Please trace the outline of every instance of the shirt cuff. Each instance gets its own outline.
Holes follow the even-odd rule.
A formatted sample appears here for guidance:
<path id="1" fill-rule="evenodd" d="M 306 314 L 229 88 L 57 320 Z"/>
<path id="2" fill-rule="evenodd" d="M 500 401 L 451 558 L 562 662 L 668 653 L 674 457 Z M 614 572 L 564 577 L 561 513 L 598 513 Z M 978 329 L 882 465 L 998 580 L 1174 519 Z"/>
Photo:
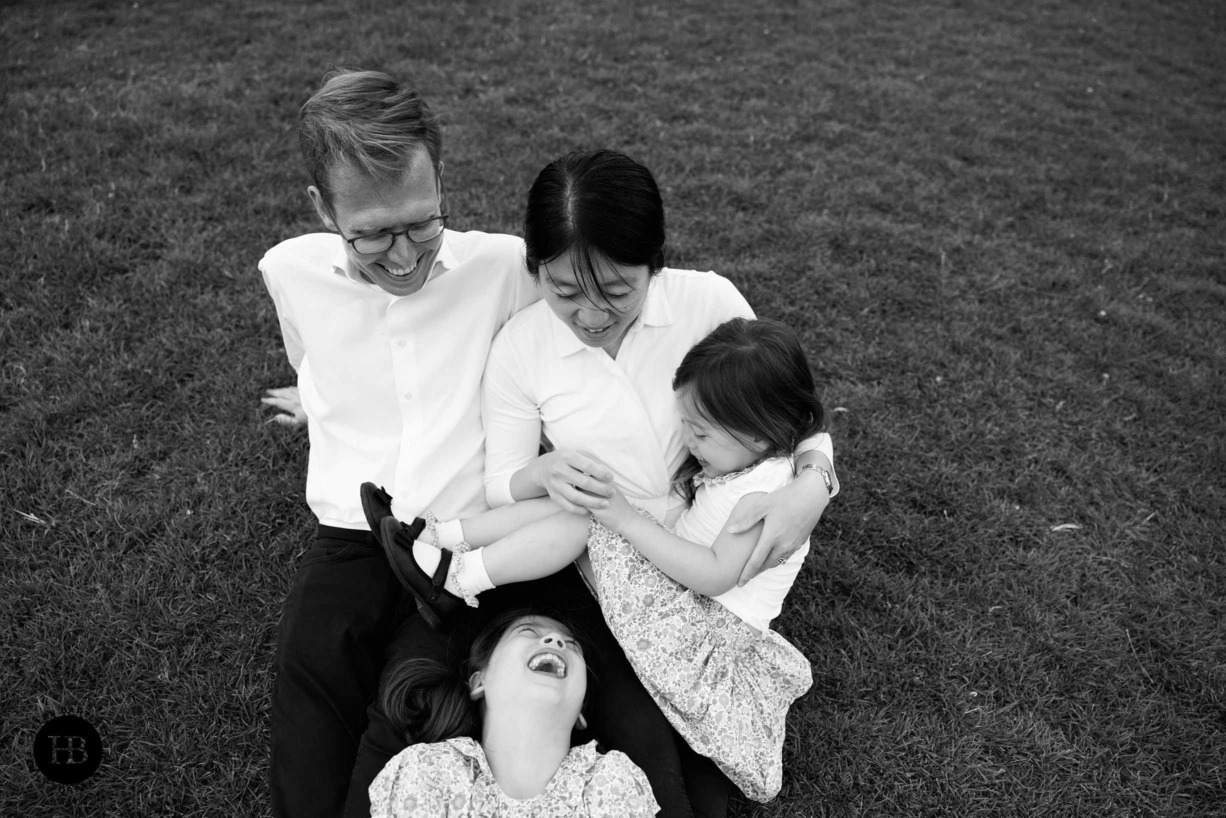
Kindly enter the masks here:
<path id="1" fill-rule="evenodd" d="M 816 450 L 825 455 L 831 465 L 833 489 L 830 493 L 831 500 L 838 495 L 841 487 L 834 461 L 832 437 L 826 432 L 822 432 L 800 441 L 794 453 L 794 457 L 798 458 L 805 453 Z"/>
<path id="2" fill-rule="evenodd" d="M 511 504 L 514 500 L 510 489 L 511 476 L 503 476 L 487 477 L 484 481 L 486 500 L 491 509 Z"/>

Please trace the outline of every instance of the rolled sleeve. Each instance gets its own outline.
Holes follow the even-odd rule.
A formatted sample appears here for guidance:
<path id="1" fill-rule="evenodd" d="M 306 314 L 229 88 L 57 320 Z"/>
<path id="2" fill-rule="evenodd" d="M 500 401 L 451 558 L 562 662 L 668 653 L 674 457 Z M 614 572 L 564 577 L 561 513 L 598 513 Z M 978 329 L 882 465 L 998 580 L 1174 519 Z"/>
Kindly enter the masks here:
<path id="1" fill-rule="evenodd" d="M 305 356 L 305 347 L 294 321 L 289 301 L 284 295 L 274 271 L 279 269 L 270 251 L 260 262 L 259 267 L 265 286 L 273 300 L 281 331 L 283 343 L 288 360 L 295 372 L 299 371 L 302 362 Z"/>
<path id="2" fill-rule="evenodd" d="M 833 489 L 830 494 L 831 498 L 838 496 L 840 485 L 835 467 L 833 444 L 831 436 L 825 432 L 821 432 L 800 442 L 793 454 L 797 457 L 808 452 L 816 450 L 825 455 L 831 464 Z"/>
<path id="3" fill-rule="evenodd" d="M 493 508 L 514 502 L 511 490 L 511 480 L 515 473 L 532 462 L 539 453 L 542 426 L 539 405 L 524 386 L 533 381 L 524 370 L 523 358 L 504 331 L 495 340 L 488 359 L 482 385 L 482 419 L 486 437 L 484 485 L 487 503 Z"/>

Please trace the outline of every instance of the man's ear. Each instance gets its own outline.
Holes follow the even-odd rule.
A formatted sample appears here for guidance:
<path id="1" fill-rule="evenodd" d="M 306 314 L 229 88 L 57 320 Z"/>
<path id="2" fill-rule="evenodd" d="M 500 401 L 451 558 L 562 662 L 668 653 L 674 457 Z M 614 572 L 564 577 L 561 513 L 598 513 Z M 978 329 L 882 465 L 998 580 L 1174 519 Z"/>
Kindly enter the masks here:
<path id="1" fill-rule="evenodd" d="M 472 701 L 480 701 L 484 696 L 484 686 L 481 672 L 477 671 L 471 675 L 468 682 L 470 690 L 469 696 Z"/>
<path id="2" fill-rule="evenodd" d="M 327 229 L 336 232 L 340 232 L 325 203 L 321 192 L 316 186 L 312 185 L 308 187 L 308 194 L 315 208 L 317 213 Z"/>

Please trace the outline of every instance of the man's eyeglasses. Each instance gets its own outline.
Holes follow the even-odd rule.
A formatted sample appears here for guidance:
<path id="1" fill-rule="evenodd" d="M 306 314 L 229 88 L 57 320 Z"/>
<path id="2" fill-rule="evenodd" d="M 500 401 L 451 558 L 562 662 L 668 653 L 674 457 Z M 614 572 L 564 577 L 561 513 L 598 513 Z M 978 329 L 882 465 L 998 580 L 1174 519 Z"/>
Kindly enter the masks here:
<path id="1" fill-rule="evenodd" d="M 439 181 L 441 214 L 407 226 L 404 230 L 360 236 L 350 239 L 345 239 L 353 248 L 356 253 L 364 255 L 371 255 L 385 252 L 391 248 L 399 236 L 405 236 L 410 242 L 419 243 L 431 241 L 440 235 L 444 230 L 446 220 L 449 216 L 445 209 L 446 205 L 446 197 L 441 178 Z"/>

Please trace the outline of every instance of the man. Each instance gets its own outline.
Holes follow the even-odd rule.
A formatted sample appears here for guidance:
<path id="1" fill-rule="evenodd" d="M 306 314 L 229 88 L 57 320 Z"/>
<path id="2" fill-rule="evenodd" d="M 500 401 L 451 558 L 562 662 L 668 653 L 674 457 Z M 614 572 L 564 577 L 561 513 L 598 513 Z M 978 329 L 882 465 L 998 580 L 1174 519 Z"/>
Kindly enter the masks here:
<path id="1" fill-rule="evenodd" d="M 358 487 L 367 480 L 388 488 L 396 515 L 407 520 L 428 507 L 447 520 L 486 510 L 482 476 L 484 439 L 479 412 L 481 375 L 494 335 L 515 312 L 540 298 L 525 268 L 523 242 L 513 236 L 448 231 L 440 128 L 422 98 L 383 73 L 336 72 L 302 108 L 299 125 L 300 144 L 312 181 L 308 194 L 328 232 L 286 240 L 268 252 L 259 265 L 278 314 L 287 354 L 298 375 L 298 389 L 276 390 L 264 401 L 306 422 L 311 446 L 305 497 L 320 523 L 316 540 L 302 560 L 285 602 L 277 651 L 272 707 L 271 792 L 274 816 L 368 814 L 365 788 L 386 759 L 405 743 L 371 706 L 392 640 L 397 655 L 441 657 L 457 647 L 413 615 L 412 599 L 401 589 L 366 523 Z M 713 766 L 680 743 L 633 674 L 574 571 L 508 591 L 502 605 L 518 604 L 526 598 L 581 607 L 617 661 L 596 684 L 606 718 L 592 729 L 614 749 L 624 749 L 647 772 L 665 815 L 691 815 L 690 802 L 713 792 L 709 814 L 722 814 L 728 782 Z M 799 546 L 793 532 L 775 531 L 769 519 L 746 576 Z M 756 513 L 738 521 L 746 529 L 763 517 Z M 648 748 L 636 753 L 620 741 Z"/>
<path id="2" fill-rule="evenodd" d="M 447 209 L 438 118 L 416 92 L 377 72 L 333 74 L 302 109 L 299 126 L 301 148 L 313 181 L 307 192 L 328 232 L 298 236 L 271 249 L 259 265 L 275 304 L 289 360 L 298 374 L 298 389 L 311 443 L 305 497 L 320 523 L 316 540 L 304 557 L 285 601 L 278 646 L 272 708 L 271 791 L 274 815 L 336 815 L 341 812 L 368 706 L 377 689 L 385 646 L 404 613 L 404 595 L 365 522 L 357 487 L 369 479 L 389 488 L 398 513 L 409 516 L 428 506 L 459 517 L 486 509 L 482 485 L 483 439 L 479 413 L 480 379 L 492 338 L 511 315 L 540 296 L 524 269 L 522 241 L 512 236 L 444 231 Z"/>

